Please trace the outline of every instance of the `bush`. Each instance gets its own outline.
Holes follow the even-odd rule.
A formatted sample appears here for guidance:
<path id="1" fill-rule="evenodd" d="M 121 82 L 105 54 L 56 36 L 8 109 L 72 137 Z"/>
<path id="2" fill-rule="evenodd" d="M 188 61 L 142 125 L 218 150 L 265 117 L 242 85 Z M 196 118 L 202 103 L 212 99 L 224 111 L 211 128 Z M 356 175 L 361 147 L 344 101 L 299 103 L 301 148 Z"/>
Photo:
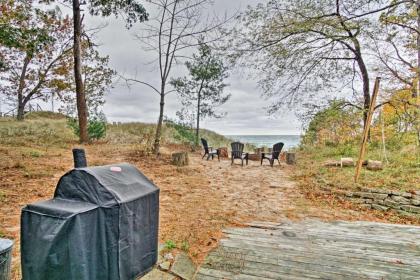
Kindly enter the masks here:
<path id="1" fill-rule="evenodd" d="M 191 147 L 195 146 L 196 142 L 196 136 L 191 128 L 181 123 L 170 120 L 166 120 L 165 122 L 167 126 L 172 128 L 175 130 L 176 134 L 174 135 L 174 139 L 179 141 L 183 144 L 193 146 Z"/>
<path id="2" fill-rule="evenodd" d="M 105 137 L 106 135 L 106 131 L 107 125 L 106 121 L 101 120 L 97 118 L 88 121 L 88 136 L 90 140 L 98 140 Z M 76 136 L 80 136 L 80 131 L 78 123 L 78 120 L 74 118 L 69 118 L 67 122 L 68 125 L 73 131 Z"/>

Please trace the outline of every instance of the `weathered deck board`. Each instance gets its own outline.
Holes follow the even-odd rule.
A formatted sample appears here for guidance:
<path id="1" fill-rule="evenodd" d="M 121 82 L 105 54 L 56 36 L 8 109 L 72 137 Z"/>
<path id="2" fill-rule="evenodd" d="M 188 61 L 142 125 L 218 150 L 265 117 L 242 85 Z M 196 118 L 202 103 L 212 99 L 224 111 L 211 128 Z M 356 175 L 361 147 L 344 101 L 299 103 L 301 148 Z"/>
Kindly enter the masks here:
<path id="1" fill-rule="evenodd" d="M 306 279 L 420 279 L 420 227 L 374 223 L 370 222 L 338 222 L 326 223 L 314 220 L 308 220 L 302 222 L 294 223 L 290 222 L 284 223 L 257 222 L 249 224 L 248 228 L 233 228 L 225 230 L 226 238 L 221 241 L 219 247 L 211 252 L 197 274 L 196 279 Z"/>

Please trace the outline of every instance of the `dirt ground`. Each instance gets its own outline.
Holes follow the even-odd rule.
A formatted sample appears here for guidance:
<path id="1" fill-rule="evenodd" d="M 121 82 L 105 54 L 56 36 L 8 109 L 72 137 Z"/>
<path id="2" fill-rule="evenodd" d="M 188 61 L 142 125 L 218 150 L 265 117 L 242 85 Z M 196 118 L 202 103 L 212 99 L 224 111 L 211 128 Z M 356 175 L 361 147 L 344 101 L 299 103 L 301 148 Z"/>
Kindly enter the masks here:
<path id="1" fill-rule="evenodd" d="M 360 211 L 333 203 L 327 204 L 312 203 L 310 199 L 300 191 L 296 184 L 290 178 L 294 168 L 283 163 L 272 168 L 266 163 L 262 166 L 257 162 L 250 161 L 249 165 L 242 167 L 238 162 L 232 166 L 229 159 L 206 161 L 197 153 L 190 154 L 190 165 L 186 167 L 177 167 L 170 164 L 170 151 L 180 150 L 177 146 L 165 147 L 159 159 L 154 156 L 146 156 L 136 150 L 136 146 L 115 146 L 107 144 L 87 145 L 88 165 L 99 165 L 120 162 L 128 162 L 134 164 L 160 188 L 160 242 L 172 241 L 181 250 L 187 251 L 194 261 L 200 263 L 211 249 L 215 247 L 222 236 L 222 229 L 228 226 L 240 226 L 247 222 L 258 221 L 267 221 L 276 222 L 285 218 L 292 219 L 299 219 L 307 217 L 315 217 L 328 220 L 334 219 L 353 220 L 369 220 L 386 221 L 386 217 L 375 216 L 373 212 Z M 46 150 L 35 154 L 31 151 L 0 147 L 0 234 L 15 240 L 13 271 L 13 279 L 20 279 L 19 245 L 20 217 L 21 208 L 32 202 L 52 198 L 56 183 L 64 173 L 72 168 L 71 150 L 67 149 Z"/>

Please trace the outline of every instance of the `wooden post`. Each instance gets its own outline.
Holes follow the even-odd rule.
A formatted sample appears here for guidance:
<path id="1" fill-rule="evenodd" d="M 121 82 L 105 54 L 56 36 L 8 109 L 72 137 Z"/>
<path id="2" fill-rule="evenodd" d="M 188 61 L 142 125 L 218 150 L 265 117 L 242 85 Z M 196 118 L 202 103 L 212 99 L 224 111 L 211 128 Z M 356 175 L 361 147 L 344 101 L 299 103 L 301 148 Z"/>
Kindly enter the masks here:
<path id="1" fill-rule="evenodd" d="M 357 183 L 360 176 L 360 172 L 362 167 L 363 161 L 365 155 L 366 147 L 368 139 L 369 132 L 375 105 L 376 103 L 377 96 L 379 91 L 380 79 L 378 76 L 375 81 L 375 84 L 373 93 L 371 101 L 369 108 L 365 127 L 364 128 L 363 137 L 359 155 L 359 158 L 357 164 L 355 176 L 355 182 Z"/>

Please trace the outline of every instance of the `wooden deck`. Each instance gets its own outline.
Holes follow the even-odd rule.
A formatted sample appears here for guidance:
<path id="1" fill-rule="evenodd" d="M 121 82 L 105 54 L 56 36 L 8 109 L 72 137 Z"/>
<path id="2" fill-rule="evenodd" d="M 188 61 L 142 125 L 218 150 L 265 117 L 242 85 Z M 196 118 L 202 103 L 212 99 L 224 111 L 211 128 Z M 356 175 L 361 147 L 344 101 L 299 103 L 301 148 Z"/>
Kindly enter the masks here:
<path id="1" fill-rule="evenodd" d="M 312 220 L 295 223 L 290 222 L 278 224 L 274 223 L 254 223 L 246 228 L 234 228 L 225 230 L 226 238 L 222 240 L 219 247 L 210 254 L 196 275 L 196 279 L 245 279 L 249 280 L 256 279 L 420 279 L 420 227 L 364 222 L 336 222 L 328 223 Z"/>

